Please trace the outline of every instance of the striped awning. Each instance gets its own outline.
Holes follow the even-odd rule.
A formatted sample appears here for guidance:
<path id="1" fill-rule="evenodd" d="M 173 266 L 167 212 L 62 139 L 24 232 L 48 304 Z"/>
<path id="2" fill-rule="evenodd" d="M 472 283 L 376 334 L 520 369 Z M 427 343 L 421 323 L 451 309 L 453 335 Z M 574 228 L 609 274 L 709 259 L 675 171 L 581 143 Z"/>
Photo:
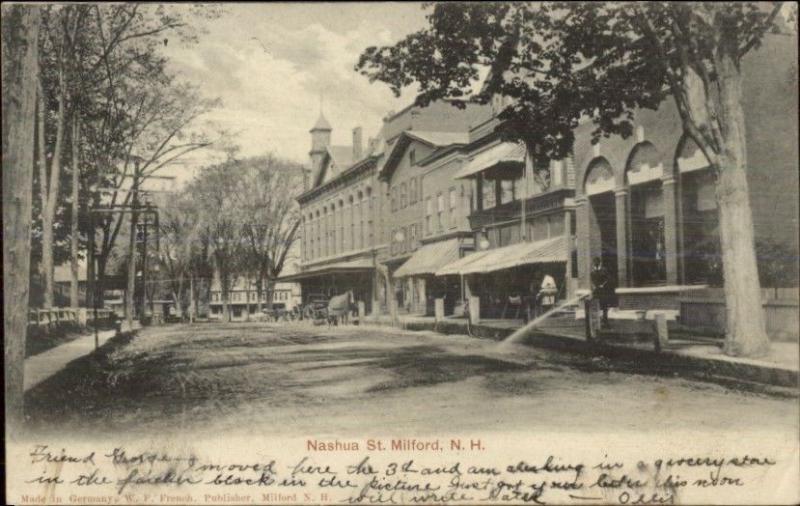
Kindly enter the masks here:
<path id="1" fill-rule="evenodd" d="M 394 273 L 394 277 L 404 277 L 416 275 L 434 274 L 441 267 L 457 259 L 459 255 L 459 239 L 451 239 L 425 245 L 418 250 Z"/>
<path id="2" fill-rule="evenodd" d="M 490 148 L 483 152 L 478 154 L 463 167 L 459 171 L 454 177 L 456 179 L 466 178 L 474 176 L 478 173 L 504 163 L 524 163 L 525 159 L 525 148 L 523 144 L 512 142 L 504 142 Z"/>
<path id="3" fill-rule="evenodd" d="M 567 241 L 564 235 L 552 238 L 533 242 L 525 242 L 486 251 L 464 257 L 456 263 L 449 265 L 437 272 L 437 275 L 456 274 L 482 274 L 529 264 L 566 262 L 568 258 Z M 470 256 L 475 258 L 470 260 Z"/>
<path id="4" fill-rule="evenodd" d="M 459 275 L 464 268 L 486 256 L 490 252 L 486 251 L 482 251 L 480 252 L 472 252 L 461 258 L 444 266 L 436 272 L 436 276 Z"/>
<path id="5" fill-rule="evenodd" d="M 372 259 L 366 258 L 362 258 L 348 261 L 325 264 L 302 270 L 298 272 L 277 278 L 277 282 L 291 282 L 314 277 L 325 275 L 342 273 L 349 274 L 364 272 L 368 272 L 374 268 Z"/>

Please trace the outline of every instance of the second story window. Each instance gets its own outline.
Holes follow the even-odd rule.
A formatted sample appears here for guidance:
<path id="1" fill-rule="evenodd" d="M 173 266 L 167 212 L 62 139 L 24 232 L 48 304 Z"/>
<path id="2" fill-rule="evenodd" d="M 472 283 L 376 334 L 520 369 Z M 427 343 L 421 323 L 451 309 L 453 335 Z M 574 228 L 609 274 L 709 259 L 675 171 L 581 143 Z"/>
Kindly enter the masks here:
<path id="1" fill-rule="evenodd" d="M 457 209 L 457 197 L 456 188 L 450 188 L 449 193 L 449 213 L 450 227 L 455 227 L 457 224 L 456 207 Z"/>
<path id="2" fill-rule="evenodd" d="M 511 179 L 505 179 L 500 181 L 501 187 L 501 199 L 500 204 L 505 204 L 513 201 L 517 198 L 516 195 L 516 184 L 515 180 Z"/>
<path id="3" fill-rule="evenodd" d="M 443 227 L 443 217 L 445 206 L 444 197 L 442 193 L 437 194 L 437 229 L 442 231 Z"/>
<path id="4" fill-rule="evenodd" d="M 429 235 L 432 233 L 432 225 L 433 205 L 431 197 L 426 197 L 425 220 L 425 233 Z"/>
<path id="5" fill-rule="evenodd" d="M 408 186 L 405 182 L 401 184 L 400 189 L 400 208 L 403 209 L 407 207 L 408 203 Z"/>
<path id="6" fill-rule="evenodd" d="M 409 185 L 409 205 L 415 204 L 417 201 L 417 178 L 411 178 Z"/>
<path id="7" fill-rule="evenodd" d="M 410 166 L 414 166 L 416 162 L 415 149 L 412 148 L 409 152 L 409 164 Z"/>
<path id="8" fill-rule="evenodd" d="M 496 180 L 483 179 L 482 184 L 481 193 L 480 197 L 482 200 L 482 208 L 483 210 L 494 208 L 496 205 Z"/>
<path id="9" fill-rule="evenodd" d="M 413 223 L 410 227 L 409 231 L 410 237 L 410 249 L 412 250 L 416 248 L 417 244 L 417 225 Z"/>

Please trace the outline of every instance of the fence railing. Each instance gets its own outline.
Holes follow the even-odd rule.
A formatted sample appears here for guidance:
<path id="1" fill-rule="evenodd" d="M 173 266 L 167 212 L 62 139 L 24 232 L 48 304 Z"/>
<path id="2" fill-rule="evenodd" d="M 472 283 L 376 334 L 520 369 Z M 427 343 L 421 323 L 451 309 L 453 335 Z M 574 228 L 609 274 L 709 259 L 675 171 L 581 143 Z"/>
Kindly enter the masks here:
<path id="1" fill-rule="evenodd" d="M 84 327 L 95 322 L 95 312 L 93 309 L 81 308 L 52 308 L 48 309 L 35 309 L 29 311 L 29 325 L 33 326 L 50 328 L 67 323 L 73 323 L 79 326 Z M 98 322 L 106 322 L 112 320 L 114 315 L 112 310 L 108 309 L 97 309 L 96 313 Z"/>

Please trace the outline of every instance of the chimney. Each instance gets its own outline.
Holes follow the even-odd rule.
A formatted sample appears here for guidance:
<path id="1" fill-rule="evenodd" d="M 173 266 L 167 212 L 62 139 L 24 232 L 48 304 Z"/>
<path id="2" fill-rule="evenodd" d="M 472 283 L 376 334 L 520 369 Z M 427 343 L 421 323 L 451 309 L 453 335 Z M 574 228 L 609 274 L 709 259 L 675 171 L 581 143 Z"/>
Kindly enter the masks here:
<path id="1" fill-rule="evenodd" d="M 362 129 L 360 126 L 353 129 L 352 135 L 353 157 L 353 161 L 357 161 L 361 159 L 363 146 L 362 141 Z"/>

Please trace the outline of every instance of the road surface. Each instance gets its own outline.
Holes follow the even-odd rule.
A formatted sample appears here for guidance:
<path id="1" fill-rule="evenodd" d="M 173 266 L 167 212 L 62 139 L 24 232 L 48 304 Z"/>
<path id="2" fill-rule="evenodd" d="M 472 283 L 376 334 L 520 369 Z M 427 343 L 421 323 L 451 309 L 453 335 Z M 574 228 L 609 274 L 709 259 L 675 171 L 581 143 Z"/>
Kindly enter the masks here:
<path id="1" fill-rule="evenodd" d="M 88 434 L 138 434 L 194 431 L 208 435 L 239 432 L 302 436 L 392 435 L 400 432 L 418 435 L 490 429 L 500 431 L 614 431 L 659 432 L 688 427 L 732 431 L 757 428 L 794 434 L 797 430 L 798 406 L 796 397 L 746 391 L 680 377 L 649 375 L 646 367 L 613 363 L 606 359 L 545 350 L 520 345 L 502 346 L 492 341 L 378 327 L 316 327 L 303 323 L 209 323 L 148 327 L 126 342 L 112 340 L 100 353 L 77 361 L 26 393 L 27 415 L 34 432 L 56 433 L 74 428 Z"/>

